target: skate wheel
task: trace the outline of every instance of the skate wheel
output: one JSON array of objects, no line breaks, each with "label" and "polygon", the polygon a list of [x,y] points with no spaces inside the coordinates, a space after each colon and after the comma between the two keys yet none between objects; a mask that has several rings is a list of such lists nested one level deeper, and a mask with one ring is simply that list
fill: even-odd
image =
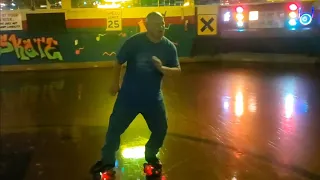
[{"label": "skate wheel", "polygon": [[160,176],[162,171],[160,170],[162,169],[157,168],[152,165],[148,164],[145,164],[144,173],[145,171],[146,176]]},{"label": "skate wheel", "polygon": [[110,177],[108,173],[106,172],[104,173],[100,173],[100,178],[101,176],[100,180],[106,180],[110,179]]},{"label": "skate wheel", "polygon": [[152,166],[147,164],[146,166],[145,164],[144,172],[145,172],[147,176],[151,176],[153,173],[154,166],[153,168]]},{"label": "skate wheel", "polygon": [[108,171],[106,172],[100,173],[100,180],[109,180],[113,178],[115,174],[115,171]]}]

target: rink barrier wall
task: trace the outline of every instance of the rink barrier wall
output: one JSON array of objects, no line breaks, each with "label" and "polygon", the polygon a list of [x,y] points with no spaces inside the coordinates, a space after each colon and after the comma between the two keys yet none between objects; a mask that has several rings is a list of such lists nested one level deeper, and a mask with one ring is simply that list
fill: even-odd
[{"label": "rink barrier wall", "polygon": [[[108,24],[107,14],[118,12],[118,9],[95,9],[94,12],[90,9],[72,9],[50,10],[51,13],[63,13],[65,18],[65,30],[57,32],[53,31],[49,32],[36,31],[28,26],[27,18],[28,14],[43,14],[50,11],[42,10],[31,11],[29,10],[20,10],[23,29],[18,31],[0,31],[0,52],[0,71],[50,70],[55,69],[89,68],[100,67],[110,67],[120,46],[133,34],[146,31],[144,19],[147,14],[152,11],[159,11],[165,15],[166,25],[167,30],[165,35],[176,45],[181,63],[189,62],[210,61],[245,61],[242,59],[251,59],[244,57],[243,53],[250,52],[255,53],[254,56],[262,56],[255,58],[250,58],[261,62],[270,61],[263,57],[268,53],[277,54],[297,54],[295,56],[302,54],[307,63],[312,62],[316,62],[320,52],[320,40],[318,32],[313,32],[312,34],[297,38],[287,37],[266,37],[242,38],[229,36],[225,37],[221,30],[221,6],[215,5],[206,6],[188,7],[155,7],[127,8],[121,9],[121,29],[113,31],[106,31]],[[203,34],[199,33],[204,24],[202,18],[208,22],[213,17],[212,25],[214,30],[209,32],[207,27]],[[289,58],[295,62],[301,62],[295,58]],[[112,20],[117,20],[118,17]],[[279,60],[277,62],[283,62]]]}]

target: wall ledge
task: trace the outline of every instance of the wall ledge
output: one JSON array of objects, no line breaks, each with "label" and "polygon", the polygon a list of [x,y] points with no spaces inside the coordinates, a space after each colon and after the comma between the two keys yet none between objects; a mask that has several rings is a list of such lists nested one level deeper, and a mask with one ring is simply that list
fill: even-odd
[{"label": "wall ledge", "polygon": [[[37,71],[56,70],[73,69],[77,69],[96,68],[105,68],[112,67],[114,61],[98,61],[96,62],[84,62],[64,63],[55,63],[41,64],[21,65],[0,65],[0,72],[23,71]],[[196,62],[197,62],[195,59],[186,57],[181,57],[180,60],[181,63]]]},{"label": "wall ledge", "polygon": [[[314,64],[320,62],[320,57],[310,57],[302,55],[292,54],[277,54],[243,53],[226,53],[224,54],[219,54],[215,56],[199,56],[191,58],[192,57],[180,57],[180,63],[185,63],[208,62],[240,62],[245,63],[249,62],[253,63],[257,63],[261,62],[266,63],[280,63],[303,64]],[[58,63],[43,64],[21,65],[4,65],[0,66],[0,72],[23,71],[39,71],[54,70],[75,69],[98,68],[105,68],[112,67],[114,61],[98,61],[96,62]]]}]

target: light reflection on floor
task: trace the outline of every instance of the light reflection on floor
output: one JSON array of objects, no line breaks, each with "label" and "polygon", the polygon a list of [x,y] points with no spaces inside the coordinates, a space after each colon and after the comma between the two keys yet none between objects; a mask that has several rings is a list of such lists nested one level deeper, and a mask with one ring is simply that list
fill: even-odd
[{"label": "light reflection on floor", "polygon": [[[183,73],[178,77],[165,79],[164,91],[169,120],[169,132],[159,156],[164,164],[164,178],[171,180],[234,180],[307,179],[320,179],[320,155],[319,134],[320,122],[318,118],[318,97],[319,83],[306,73],[293,71],[291,74],[267,69],[246,70],[242,69],[220,69],[207,64],[183,65]],[[99,157],[110,115],[115,98],[106,94],[109,84],[110,70],[87,70],[10,74],[4,74],[0,83],[1,95],[1,145],[2,155],[0,159],[0,173],[10,174],[9,179],[24,179],[28,180],[89,179],[88,169]],[[145,178],[142,173],[142,165],[144,161],[144,146],[150,135],[143,118],[139,115],[122,137],[122,143],[117,157],[118,179],[125,180],[136,180]],[[0,176],[1,180],[9,177]]]}]

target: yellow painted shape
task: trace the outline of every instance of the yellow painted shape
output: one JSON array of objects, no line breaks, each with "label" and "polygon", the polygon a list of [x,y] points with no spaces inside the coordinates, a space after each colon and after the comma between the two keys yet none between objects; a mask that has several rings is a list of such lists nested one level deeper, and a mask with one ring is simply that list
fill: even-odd
[{"label": "yellow painted shape", "polygon": [[[216,35],[217,33],[217,15],[215,14],[208,14],[204,15],[202,14],[198,14],[197,17],[197,31],[198,35]],[[202,21],[203,19],[204,21],[204,22]],[[211,20],[211,23],[208,22],[210,22]],[[208,23],[208,26],[207,24]]]},{"label": "yellow painted shape", "polygon": [[143,20],[140,20],[138,23],[139,28],[140,32],[146,32],[147,30]]}]

